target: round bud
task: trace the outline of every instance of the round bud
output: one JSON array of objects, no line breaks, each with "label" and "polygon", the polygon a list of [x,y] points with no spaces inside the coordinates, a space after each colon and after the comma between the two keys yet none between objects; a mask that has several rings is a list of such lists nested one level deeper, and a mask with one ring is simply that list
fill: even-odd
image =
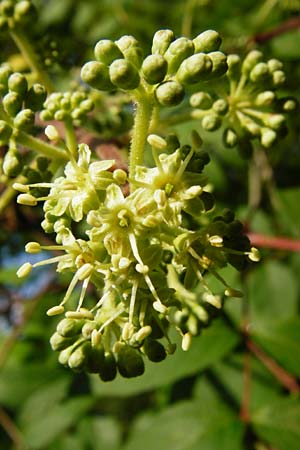
[{"label": "round bud", "polygon": [[143,359],[139,351],[129,346],[124,344],[119,348],[118,353],[118,359],[117,364],[119,372],[123,377],[128,378],[139,376],[143,374],[145,369]]},{"label": "round bud", "polygon": [[16,92],[10,92],[4,96],[3,99],[3,106],[6,112],[12,117],[13,117],[21,110],[22,106],[22,99],[20,95]]},{"label": "round bud", "polygon": [[140,78],[137,70],[134,65],[130,62],[124,59],[117,59],[110,65],[109,70],[109,74],[111,82],[120,89],[129,90],[135,89],[139,86],[140,82]]},{"label": "round bud", "polygon": [[161,105],[166,106],[175,106],[181,103],[183,99],[185,94],[182,85],[178,82],[173,80],[169,80],[160,84],[155,90],[156,99]]},{"label": "round bud", "polygon": [[239,56],[235,54],[231,54],[227,56],[227,66],[228,64],[227,76],[228,78],[234,80],[238,80],[240,76],[241,68],[241,60]]},{"label": "round bud", "polygon": [[281,114],[273,114],[269,113],[271,114],[267,114],[265,119],[264,122],[264,123],[266,126],[276,130],[278,130],[284,126],[285,124],[285,117]]},{"label": "round bud", "polygon": [[142,72],[143,76],[147,83],[153,85],[162,82],[167,72],[168,66],[167,62],[163,56],[158,54],[150,55],[143,61],[142,68]]},{"label": "round bud", "polygon": [[208,78],[215,77],[219,77],[223,75],[227,72],[228,68],[227,58],[226,57],[223,53],[219,51],[215,51],[208,54],[208,55],[212,62],[212,67],[211,76]]},{"label": "round bud", "polygon": [[197,92],[191,96],[190,99],[190,103],[192,107],[206,110],[211,108],[213,101],[212,97],[206,92]]},{"label": "round bud", "polygon": [[74,338],[65,338],[56,332],[51,336],[50,340],[50,344],[53,351],[60,351],[65,349],[74,343]]},{"label": "round bud", "polygon": [[16,73],[11,74],[8,80],[8,87],[10,91],[12,91],[16,92],[22,96],[27,92],[28,86],[27,80],[25,76],[20,73],[16,72]]},{"label": "round bud", "polygon": [[153,41],[151,50],[152,54],[157,54],[164,55],[164,54],[168,48],[171,43],[175,38],[173,31],[172,31],[168,29],[164,29],[156,32],[153,37]]},{"label": "round bud", "polygon": [[214,102],[212,107],[213,109],[217,114],[224,115],[227,113],[229,107],[228,102],[224,99],[219,99]]},{"label": "round bud", "polygon": [[272,91],[265,91],[258,94],[255,100],[255,104],[258,106],[268,106],[272,104],[275,101],[276,97],[275,93]]},{"label": "round bud", "polygon": [[270,148],[275,142],[277,138],[277,135],[275,131],[269,128],[262,128],[261,131],[261,144],[266,148]]},{"label": "round bud", "polygon": [[78,335],[81,331],[83,325],[83,321],[69,318],[65,318],[58,323],[56,330],[61,336],[66,337],[72,337]]},{"label": "round bud", "polygon": [[118,46],[112,41],[107,39],[103,39],[103,40],[98,41],[95,47],[94,52],[96,60],[107,65],[109,65],[116,59],[123,58],[123,55]]},{"label": "round bud", "polygon": [[73,351],[68,360],[68,365],[71,369],[76,370],[81,370],[84,368],[86,361],[91,349],[91,346],[89,342],[85,342],[82,344],[77,348]]},{"label": "round bud", "polygon": [[27,130],[33,126],[34,124],[35,116],[34,112],[30,109],[24,109],[21,111],[15,116],[14,121],[14,127],[15,127],[22,130]]},{"label": "round bud", "polygon": [[99,369],[99,375],[102,381],[111,381],[116,377],[117,373],[117,366],[116,361],[114,356],[112,352],[107,352],[106,354],[105,352],[105,357],[103,363]]},{"label": "round bud", "polygon": [[249,76],[251,81],[255,83],[261,83],[265,81],[269,78],[269,69],[267,64],[263,62],[259,62],[261,63],[256,64],[251,71]]},{"label": "round bud", "polygon": [[168,64],[168,73],[172,74],[176,72],[178,68],[183,61],[194,53],[194,46],[192,41],[184,37],[181,37],[172,42],[165,53],[165,58]]},{"label": "round bud", "polygon": [[204,129],[208,131],[214,131],[221,127],[221,120],[219,116],[215,114],[211,113],[212,114],[207,114],[202,120],[201,124]]},{"label": "round bud", "polygon": [[212,62],[210,58],[206,54],[202,53],[197,54],[193,55],[183,61],[179,68],[177,72],[176,78],[183,84],[194,84],[199,82],[204,76],[204,78],[211,72],[212,68]]},{"label": "round bud", "polygon": [[111,82],[109,75],[109,71],[107,66],[100,62],[94,61],[90,61],[83,66],[81,70],[81,77],[83,81],[91,86],[96,89],[103,90],[111,90],[115,88]]},{"label": "round bud", "polygon": [[282,62],[277,59],[270,59],[267,63],[268,66],[270,71],[273,72],[277,70],[281,70],[283,67],[283,66]]},{"label": "round bud", "polygon": [[34,111],[38,111],[42,109],[44,103],[47,97],[47,93],[45,87],[40,84],[36,83],[31,86],[31,87],[26,94],[24,99],[25,107],[30,109]]},{"label": "round bud", "polygon": [[6,154],[3,161],[3,166],[2,166],[4,174],[9,177],[14,177],[18,176],[21,172],[23,167],[21,156],[17,151],[13,150],[9,150]]},{"label": "round bud", "polygon": [[296,110],[298,106],[297,101],[295,98],[283,98],[281,100],[283,111],[287,112],[291,112]]},{"label": "round bud", "polygon": [[263,53],[257,50],[253,50],[249,52],[245,58],[242,64],[242,73],[248,75],[255,65],[262,61],[263,57]]},{"label": "round bud", "polygon": [[120,39],[116,41],[116,44],[121,51],[124,56],[124,58],[138,68],[141,66],[142,60],[143,59],[142,50],[140,46],[138,41],[132,36],[128,35],[124,35]]},{"label": "round bud", "polygon": [[277,70],[273,72],[273,83],[275,87],[279,87],[283,85],[285,83],[286,79],[285,73],[281,70]]},{"label": "round bud", "polygon": [[159,362],[165,359],[166,357],[166,352],[164,346],[159,342],[150,338],[149,338],[145,340],[143,347],[143,349],[146,355],[150,361],[155,362]]},{"label": "round bud", "polygon": [[58,359],[59,363],[63,365],[64,366],[68,366],[68,361],[73,351],[73,345],[62,350],[59,355]]},{"label": "round bud", "polygon": [[233,129],[229,128],[226,128],[223,135],[223,141],[225,146],[229,148],[232,148],[237,145],[238,139],[238,137],[236,133]]},{"label": "round bud", "polygon": [[202,52],[209,53],[207,52],[212,52],[218,50],[220,46],[222,41],[220,36],[219,33],[214,30],[206,30],[193,39],[196,54],[197,53]]},{"label": "round bud", "polygon": [[2,120],[0,120],[0,145],[6,145],[8,142],[10,138],[12,133],[12,129],[10,125],[6,122]]}]

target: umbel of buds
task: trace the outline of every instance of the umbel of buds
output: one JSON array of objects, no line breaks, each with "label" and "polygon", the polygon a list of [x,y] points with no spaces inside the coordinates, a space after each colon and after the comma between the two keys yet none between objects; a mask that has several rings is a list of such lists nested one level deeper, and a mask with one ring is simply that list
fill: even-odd
[{"label": "umbel of buds", "polygon": [[175,106],[182,102],[187,87],[201,82],[214,79],[223,75],[227,70],[227,63],[225,55],[219,49],[222,40],[216,31],[208,30],[200,34],[195,39],[189,39],[184,37],[176,38],[171,30],[160,30],[154,34],[151,54],[143,58],[142,51],[137,40],[131,36],[124,36],[115,42],[110,40],[100,40],[94,48],[95,60],[85,64],[80,72],[83,80],[92,87],[99,90],[109,90],[121,89],[127,91],[133,91],[135,95],[139,93],[147,94],[151,100],[163,106]]},{"label": "umbel of buds", "polygon": [[[135,189],[125,196],[121,188],[127,181],[126,173],[114,167],[114,161],[93,161],[88,145],[79,145],[77,162],[72,160],[67,164],[63,175],[50,183],[15,184],[15,188],[21,192],[18,197],[19,204],[34,205],[44,200],[45,219],[43,225],[46,232],[56,232],[57,245],[43,246],[36,242],[29,242],[26,246],[27,253],[38,253],[44,250],[61,252],[52,258],[32,264],[26,262],[18,271],[18,277],[27,276],[33,268],[47,264],[56,264],[58,273],[71,272],[73,277],[61,302],[48,310],[48,315],[64,314],[51,338],[51,348],[59,353],[59,362],[75,370],[98,374],[103,381],[113,380],[118,373],[127,378],[138,376],[144,372],[144,358],[157,363],[176,351],[170,335],[173,328],[181,335],[183,351],[189,349],[193,337],[198,335],[221,312],[225,297],[240,296],[240,292],[230,287],[218,272],[229,263],[240,270],[250,261],[257,261],[260,257],[243,233],[242,226],[229,210],[210,221],[206,213],[213,208],[213,198],[206,188],[207,181],[202,171],[209,160],[208,155],[199,148],[202,139],[194,132],[192,146],[182,145],[174,135],[163,138],[153,134],[148,136],[148,142],[152,150],[155,166],[151,168],[141,165],[137,166],[135,176]],[[74,222],[85,223],[86,239],[76,237],[71,229]],[[218,292],[213,292],[205,279],[205,273],[213,274],[220,282]],[[74,296],[78,287],[78,304],[75,310],[66,309],[70,298]],[[98,296],[93,302],[85,297],[89,285],[94,286]],[[139,59],[139,51],[137,47],[130,55],[132,62]],[[36,189],[48,190],[48,194],[38,197],[34,194]],[[188,226],[190,220],[200,225],[195,229]]]}]

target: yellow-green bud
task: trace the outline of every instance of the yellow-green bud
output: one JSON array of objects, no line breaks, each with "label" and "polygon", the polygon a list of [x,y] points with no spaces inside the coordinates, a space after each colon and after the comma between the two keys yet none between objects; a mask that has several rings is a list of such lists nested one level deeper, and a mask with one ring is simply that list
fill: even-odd
[{"label": "yellow-green bud", "polygon": [[157,54],[164,55],[168,48],[171,43],[175,38],[173,31],[172,31],[168,29],[164,29],[158,31],[154,34],[152,48],[151,50],[152,54]]},{"label": "yellow-green bud", "polygon": [[220,36],[219,33],[214,30],[206,30],[193,39],[193,41],[195,48],[195,52],[199,53],[200,52],[206,52],[204,53],[212,52],[218,50],[220,46],[222,41]]},{"label": "yellow-green bud", "polygon": [[260,62],[254,66],[250,73],[250,80],[255,83],[260,83],[266,81],[269,77],[270,76],[269,69],[267,64],[263,62]]},{"label": "yellow-green bud", "polygon": [[184,37],[181,37],[172,42],[166,51],[164,56],[168,64],[168,73],[170,74],[175,73],[182,62],[187,58],[194,54],[194,46],[192,41]]},{"label": "yellow-green bud", "polygon": [[255,65],[261,62],[263,58],[263,53],[257,50],[253,50],[249,52],[245,58],[242,64],[242,72],[245,74],[249,74],[252,69],[253,69]]},{"label": "yellow-green bud", "polygon": [[212,62],[210,58],[206,54],[202,53],[198,53],[187,58],[183,61],[179,68],[177,72],[176,78],[183,84],[194,84],[200,82],[204,75],[204,79],[211,72],[212,68]]},{"label": "yellow-green bud", "polygon": [[277,138],[277,133],[273,130],[269,128],[262,128],[261,131],[261,143],[264,147],[268,148],[272,146],[275,142]]},{"label": "yellow-green bud", "polygon": [[223,53],[219,51],[215,51],[208,54],[208,55],[212,62],[212,67],[211,74],[209,74],[209,78],[215,77],[219,77],[223,75],[227,72],[228,68],[227,58],[226,57]]},{"label": "yellow-green bud", "polygon": [[144,78],[148,84],[153,85],[162,82],[164,79],[168,69],[168,65],[166,60],[163,56],[158,54],[150,55],[144,59],[142,66],[142,73]]},{"label": "yellow-green bud", "polygon": [[213,101],[212,97],[206,92],[195,92],[190,98],[190,103],[192,107],[206,110],[211,108]]},{"label": "yellow-green bud", "polygon": [[111,381],[116,377],[117,371],[117,366],[116,361],[114,356],[112,352],[107,352],[106,351],[105,356],[103,363],[99,369],[99,375],[102,381]]},{"label": "yellow-green bud", "polygon": [[26,93],[28,88],[28,84],[26,78],[23,74],[19,73],[15,73],[11,74],[8,80],[8,87],[10,91],[12,91],[16,92],[22,96]]},{"label": "yellow-green bud", "polygon": [[268,106],[272,104],[275,101],[276,97],[275,93],[272,91],[265,91],[258,94],[255,100],[255,104],[259,106]]},{"label": "yellow-green bud", "polygon": [[12,129],[10,125],[6,122],[2,120],[0,120],[0,145],[4,145],[7,144],[10,138],[12,133]]},{"label": "yellow-green bud", "polygon": [[32,1],[26,0],[20,0],[22,1],[16,3],[14,10],[14,20],[18,22],[25,23],[26,23],[33,19],[36,15],[36,9]]},{"label": "yellow-green bud", "polygon": [[21,110],[22,106],[22,99],[20,95],[16,92],[10,92],[4,96],[3,99],[3,106],[5,110],[9,115],[13,117]]},{"label": "yellow-green bud", "polygon": [[118,47],[121,51],[127,61],[131,62],[132,64],[138,68],[141,66],[142,60],[142,50],[139,43],[134,37],[129,35],[125,35],[115,42]]},{"label": "yellow-green bud", "polygon": [[181,84],[174,80],[170,80],[160,84],[155,91],[156,98],[159,103],[164,106],[175,106],[181,103],[184,97],[185,93],[183,88]]},{"label": "yellow-green bud", "polygon": [[128,90],[136,89],[140,83],[140,78],[137,70],[131,62],[124,59],[117,59],[110,65],[109,70],[109,74],[111,82],[116,86],[121,89]]},{"label": "yellow-green bud", "polygon": [[126,183],[127,181],[127,173],[122,169],[117,169],[113,171],[113,178],[118,184],[122,185]]},{"label": "yellow-green bud", "polygon": [[221,125],[221,119],[215,114],[211,114],[213,113],[206,115],[202,120],[201,124],[204,129],[208,131],[214,131],[218,129]]},{"label": "yellow-green bud", "polygon": [[109,71],[108,67],[104,64],[100,62],[96,61],[90,61],[83,66],[81,70],[81,77],[83,81],[91,86],[96,89],[103,90],[112,90],[115,88],[111,82],[109,75]]},{"label": "yellow-green bud", "polygon": [[226,147],[232,148],[237,145],[238,141],[238,137],[236,133],[233,129],[229,128],[227,128],[224,132],[223,136],[223,140]]},{"label": "yellow-green bud", "polygon": [[81,331],[83,325],[83,321],[81,320],[74,319],[68,318],[64,318],[58,323],[56,331],[62,336],[65,337],[72,337],[78,335]]},{"label": "yellow-green bud", "polygon": [[281,70],[277,70],[273,72],[273,83],[275,87],[279,87],[285,83],[286,79],[285,73]]},{"label": "yellow-green bud", "polygon": [[240,76],[241,68],[241,60],[239,56],[235,54],[231,54],[227,56],[227,63],[228,67],[227,74],[228,78],[232,80],[238,80]]},{"label": "yellow-green bud", "polygon": [[273,72],[275,72],[277,70],[281,70],[283,68],[283,64],[280,60],[276,59],[270,59],[267,63],[270,71]]},{"label": "yellow-green bud", "polygon": [[22,130],[26,130],[34,125],[35,116],[34,112],[30,109],[24,109],[21,111],[15,116],[14,121],[14,127]]},{"label": "yellow-green bud", "polygon": [[143,349],[146,355],[150,361],[155,362],[159,362],[165,359],[166,357],[166,351],[163,345],[159,342],[150,338],[151,339],[146,339],[143,345]]},{"label": "yellow-green bud", "polygon": [[145,367],[144,366],[144,362],[138,350],[136,350],[127,345],[123,344],[120,348],[118,352],[118,359],[117,364],[119,372],[124,378],[129,378],[142,375],[144,372]]},{"label": "yellow-green bud", "polygon": [[94,52],[96,60],[107,65],[109,65],[116,59],[123,58],[123,55],[117,44],[112,41],[107,39],[103,39],[103,40],[98,41],[95,47]]},{"label": "yellow-green bud", "polygon": [[89,342],[86,341],[73,351],[68,360],[68,365],[71,369],[75,370],[79,370],[83,369],[85,364],[87,360],[87,358],[91,350],[91,346]]},{"label": "yellow-green bud", "polygon": [[184,334],[182,338],[182,344],[181,344],[183,352],[184,351],[188,351],[190,349],[192,342],[192,334],[189,332],[188,332]]},{"label": "yellow-green bud", "polygon": [[219,99],[214,102],[212,107],[213,109],[217,114],[224,115],[227,113],[229,107],[228,102],[224,99]]},{"label": "yellow-green bud", "polygon": [[59,351],[63,350],[67,348],[74,343],[74,338],[66,338],[60,335],[56,332],[51,336],[50,340],[50,344],[53,351]]},{"label": "yellow-green bud", "polygon": [[9,177],[15,177],[19,175],[22,170],[23,167],[22,160],[21,156],[19,152],[11,149],[6,154],[4,158],[2,167],[3,169],[4,174],[8,176]]},{"label": "yellow-green bud", "polygon": [[45,134],[48,138],[48,139],[52,141],[56,141],[59,140],[60,137],[57,128],[53,125],[48,125],[45,129]]}]

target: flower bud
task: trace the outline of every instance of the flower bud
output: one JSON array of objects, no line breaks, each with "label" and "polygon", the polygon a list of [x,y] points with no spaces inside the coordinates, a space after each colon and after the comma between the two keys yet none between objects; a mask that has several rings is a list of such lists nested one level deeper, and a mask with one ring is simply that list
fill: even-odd
[{"label": "flower bud", "polygon": [[159,342],[150,338],[149,338],[145,340],[143,347],[143,349],[146,355],[150,361],[155,362],[159,362],[165,359],[166,357],[166,351],[163,345]]},{"label": "flower bud", "polygon": [[223,75],[227,72],[228,68],[227,59],[225,55],[221,52],[220,51],[216,51],[208,54],[208,57],[211,59],[212,63],[212,69],[210,74],[209,75],[209,79],[222,76]]},{"label": "flower bud", "polygon": [[238,139],[238,137],[236,133],[233,129],[229,128],[226,128],[223,135],[223,141],[226,147],[231,148],[232,148],[237,145]]},{"label": "flower bud", "polygon": [[33,111],[30,109],[23,109],[15,116],[14,121],[14,127],[23,130],[27,130],[31,128],[34,124],[35,119],[35,115]]},{"label": "flower bud", "polygon": [[267,114],[265,118],[264,123],[266,126],[271,128],[275,130],[279,130],[281,128],[285,125],[285,117],[281,114],[273,114],[269,113],[271,114]]},{"label": "flower bud", "polygon": [[275,87],[279,87],[283,85],[285,83],[286,79],[285,73],[281,70],[277,70],[273,72],[273,83]]},{"label": "flower bud", "polygon": [[10,149],[5,155],[2,166],[4,174],[8,176],[9,177],[14,177],[18,176],[21,172],[23,168],[23,165],[21,156],[19,152],[15,150]]},{"label": "flower bud", "polygon": [[213,100],[211,96],[206,92],[197,92],[191,96],[190,99],[190,103],[192,107],[201,109],[205,110],[210,109],[213,103]]},{"label": "flower bud", "polygon": [[282,62],[277,59],[273,58],[275,59],[269,59],[271,60],[267,61],[267,66],[268,64],[269,69],[271,72],[275,72],[276,70],[280,70],[284,67],[283,66]]},{"label": "flower bud", "polygon": [[120,347],[118,354],[118,359],[117,364],[119,372],[122,376],[126,378],[130,378],[142,375],[145,369],[143,360],[138,350],[136,350],[125,344]]},{"label": "flower bud", "polygon": [[4,96],[2,102],[3,100],[3,106],[8,115],[12,116],[13,117],[21,110],[22,106],[22,99],[20,95],[16,92],[10,92]]},{"label": "flower bud", "polygon": [[143,57],[142,54],[142,50],[139,43],[134,37],[129,35],[125,35],[115,42],[118,47],[121,51],[127,61],[134,65],[135,67],[139,68],[141,65]]},{"label": "flower bud", "polygon": [[68,361],[73,351],[74,347],[73,345],[70,346],[62,350],[59,355],[58,359],[59,363],[63,365],[64,366],[68,366]]},{"label": "flower bud", "polygon": [[1,94],[3,94],[7,92],[8,88],[8,80],[12,73],[13,73],[9,66],[7,65],[4,65],[0,66],[0,85],[2,85],[2,89]]},{"label": "flower bud", "polygon": [[242,73],[248,75],[255,65],[261,62],[263,58],[263,53],[257,50],[251,50],[246,56],[242,64]]},{"label": "flower bud", "polygon": [[175,38],[173,31],[172,31],[168,29],[164,29],[158,31],[154,34],[152,48],[151,50],[152,54],[157,54],[164,55],[168,48],[171,43]]},{"label": "flower bud", "polygon": [[121,89],[128,90],[136,89],[140,83],[140,78],[137,70],[131,62],[124,59],[117,59],[110,65],[109,70],[109,74],[111,82],[116,86]]},{"label": "flower bud", "polygon": [[160,84],[155,90],[156,98],[159,103],[164,106],[175,106],[181,103],[185,95],[184,90],[181,84],[174,80],[170,80]]},{"label": "flower bud", "polygon": [[255,100],[255,104],[258,106],[268,106],[275,102],[276,97],[275,93],[272,91],[265,91],[258,94]]},{"label": "flower bud", "polygon": [[195,48],[195,53],[203,52],[207,53],[211,52],[216,51],[218,50],[220,46],[222,41],[220,36],[219,33],[214,30],[206,30],[193,39],[193,41]]},{"label": "flower bud", "polygon": [[96,61],[90,61],[83,66],[81,70],[81,77],[83,81],[91,86],[96,89],[103,90],[112,90],[115,88],[111,82],[109,75],[109,71],[108,67],[104,64],[100,62]]},{"label": "flower bud", "polygon": [[268,79],[270,74],[269,73],[269,69],[267,64],[263,62],[259,62],[259,63],[255,65],[251,71],[249,76],[251,81],[255,83],[262,83]]},{"label": "flower bud", "polygon": [[171,74],[175,73],[182,62],[187,58],[194,54],[194,46],[192,41],[184,37],[181,37],[172,42],[168,48],[164,56],[168,64],[168,73]]},{"label": "flower bud", "polygon": [[158,54],[150,55],[144,59],[142,66],[142,73],[144,78],[148,84],[153,85],[162,82],[164,79],[168,69],[168,65],[166,60],[163,56]]},{"label": "flower bud", "polygon": [[282,107],[283,111],[287,112],[291,112],[297,109],[298,103],[297,105],[297,100],[293,98],[285,98],[280,100],[282,100]]},{"label": "flower bud", "polygon": [[235,54],[231,54],[227,56],[227,63],[228,67],[227,74],[228,78],[232,80],[238,80],[240,76],[241,68],[241,60],[239,56]]},{"label": "flower bud", "polygon": [[228,102],[224,99],[219,99],[214,102],[212,107],[215,112],[220,115],[225,115],[227,112],[229,107]]},{"label": "flower bud", "polygon": [[41,84],[36,83],[31,86],[31,87],[28,91],[25,96],[24,102],[25,104],[25,108],[28,108],[34,111],[40,111],[42,108],[45,101],[47,97],[47,93],[45,89]]},{"label": "flower bud", "polygon": [[201,124],[204,129],[208,131],[214,131],[218,129],[221,125],[221,120],[216,114],[210,113],[211,114],[207,114],[202,120]]},{"label": "flower bud", "polygon": [[8,80],[8,87],[10,91],[18,92],[17,93],[21,95],[19,96],[24,96],[27,91],[28,87],[28,85],[27,80],[25,76],[17,72],[12,74],[11,74]]},{"label": "flower bud", "polygon": [[2,120],[0,120],[0,145],[6,145],[8,142],[10,138],[12,133],[12,129],[10,125],[6,122]]},{"label": "flower bud", "polygon": [[75,339],[73,338],[65,338],[56,332],[51,336],[50,340],[50,344],[53,351],[59,351],[63,350],[67,348],[75,342]]},{"label": "flower bud", "polygon": [[277,138],[277,133],[273,130],[269,128],[262,128],[261,131],[261,144],[266,148],[270,148],[275,142]]},{"label": "flower bud", "polygon": [[81,331],[83,324],[83,320],[79,320],[68,318],[66,318],[61,320],[58,324],[56,329],[57,333],[64,337],[72,337],[78,335]]},{"label": "flower bud", "polygon": [[116,59],[124,58],[123,57],[123,55],[120,49],[117,45],[117,44],[112,41],[107,39],[103,39],[103,40],[98,41],[95,47],[94,52],[96,60],[107,65],[109,65]]},{"label": "flower bud", "polygon": [[190,349],[192,342],[192,335],[189,331],[188,333],[185,333],[182,339],[182,344],[181,344],[183,352],[184,351],[188,351]]},{"label": "flower bud", "polygon": [[68,360],[68,365],[71,369],[76,370],[82,370],[84,367],[91,349],[90,343],[86,341],[74,350],[71,354]]},{"label": "flower bud", "polygon": [[202,53],[198,53],[187,58],[183,61],[179,68],[177,72],[176,78],[183,84],[194,84],[200,82],[203,76],[205,78],[211,72],[212,68],[212,62],[210,58],[206,54]]},{"label": "flower bud", "polygon": [[107,352],[106,354],[105,352],[105,357],[103,363],[99,369],[99,375],[102,381],[111,381],[116,377],[117,371],[117,366],[116,361],[114,356],[112,352]]}]

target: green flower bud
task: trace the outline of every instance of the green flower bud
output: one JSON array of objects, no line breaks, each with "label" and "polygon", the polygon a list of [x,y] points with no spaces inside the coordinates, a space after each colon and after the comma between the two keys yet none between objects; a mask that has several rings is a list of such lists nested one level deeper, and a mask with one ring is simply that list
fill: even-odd
[{"label": "green flower bud", "polygon": [[68,119],[69,113],[61,109],[60,109],[58,110],[54,113],[54,119],[57,121],[63,121],[67,119]]},{"label": "green flower bud", "polygon": [[16,72],[16,73],[11,74],[8,80],[8,87],[10,91],[18,92],[17,93],[21,95],[19,96],[24,96],[27,91],[28,87],[28,85],[27,80],[25,76],[21,74]]},{"label": "green flower bud", "polygon": [[71,369],[76,370],[82,370],[84,367],[91,350],[91,346],[90,343],[86,341],[73,351],[68,360],[68,365]]},{"label": "green flower bud", "polygon": [[276,70],[280,70],[284,67],[283,66],[282,62],[277,59],[270,59],[267,63],[267,64],[269,68],[270,72],[275,72]]},{"label": "green flower bud", "polygon": [[231,54],[227,56],[227,63],[228,67],[227,74],[228,78],[232,80],[237,80],[240,78],[241,68],[241,60],[239,56],[235,54]]},{"label": "green flower bud", "polygon": [[117,59],[110,65],[109,70],[109,74],[111,82],[120,89],[129,90],[135,89],[139,86],[140,82],[140,78],[137,70],[134,65],[130,62],[124,59]]},{"label": "green flower bud", "polygon": [[273,83],[275,87],[279,87],[283,85],[285,83],[286,79],[285,73],[281,70],[277,70],[273,72]]},{"label": "green flower bud", "polygon": [[203,52],[207,53],[211,52],[216,51],[218,50],[220,46],[222,41],[220,36],[219,33],[214,30],[206,30],[193,39],[193,42],[195,47],[195,51],[196,53]]},{"label": "green flower bud", "polygon": [[262,128],[261,131],[261,144],[266,148],[270,148],[275,142],[277,138],[277,135],[275,131],[269,128]]},{"label": "green flower bud", "polygon": [[103,90],[111,90],[116,89],[111,82],[109,75],[109,71],[108,67],[104,64],[100,62],[94,61],[90,61],[83,66],[81,70],[81,77],[83,81],[91,86],[96,89]]},{"label": "green flower bud", "polygon": [[6,65],[4,65],[0,67],[0,83],[7,87],[8,89],[8,80],[12,73],[13,73],[11,69]]},{"label": "green flower bud", "polygon": [[85,321],[68,318],[66,318],[61,320],[58,324],[56,329],[57,333],[64,337],[72,337],[78,335],[81,331],[84,322]]},{"label": "green flower bud", "polygon": [[0,120],[0,145],[6,145],[8,142],[10,138],[12,133],[12,129],[10,125],[6,122],[2,120]]},{"label": "green flower bud", "polygon": [[167,72],[168,66],[167,62],[163,56],[158,54],[150,55],[143,61],[142,68],[142,72],[143,76],[147,83],[152,85],[159,83],[163,81]]},{"label": "green flower bud", "polygon": [[47,93],[45,89],[41,84],[36,83],[31,86],[31,87],[28,91],[25,96],[24,102],[25,104],[25,108],[28,108],[34,111],[38,111],[42,109],[44,103],[47,97]]},{"label": "green flower bud", "polygon": [[56,332],[51,336],[50,340],[50,344],[53,351],[60,351],[65,349],[71,345],[75,342],[75,338],[67,338],[62,336]]},{"label": "green flower bud", "polygon": [[190,103],[192,107],[201,109],[205,110],[210,109],[213,103],[213,100],[211,96],[206,92],[197,92],[190,97]]},{"label": "green flower bud", "polygon": [[21,110],[22,106],[22,99],[20,95],[16,92],[10,92],[4,96],[3,99],[3,106],[6,112],[12,117],[13,117]]},{"label": "green flower bud", "polygon": [[298,106],[297,101],[296,99],[292,98],[283,98],[285,99],[281,99],[282,107],[283,111],[287,112],[291,112],[296,110]]},{"label": "green flower bud", "polygon": [[168,48],[171,43],[175,38],[173,31],[172,31],[168,29],[164,29],[158,31],[154,34],[152,46],[151,50],[152,54],[157,54],[164,55]]},{"label": "green flower bud", "polygon": [[275,93],[272,91],[265,91],[258,94],[255,100],[255,104],[258,106],[268,106],[275,102],[276,97]]},{"label": "green flower bud", "polygon": [[187,58],[194,54],[194,46],[192,41],[184,37],[181,37],[172,42],[165,53],[165,58],[168,64],[168,73],[172,74],[176,72],[181,63]]},{"label": "green flower bud", "polygon": [[265,118],[264,123],[266,126],[276,130],[278,130],[284,126],[285,124],[285,117],[281,114],[267,114]]},{"label": "green flower bud", "polygon": [[116,59],[124,58],[123,57],[123,55],[120,49],[117,45],[117,44],[112,41],[107,39],[103,39],[103,40],[98,41],[95,47],[94,52],[96,60],[107,65],[109,65]]},{"label": "green flower bud", "polygon": [[164,346],[159,342],[150,338],[147,338],[144,343],[143,348],[144,351],[149,360],[153,362],[159,362],[165,359],[166,357],[166,352]]},{"label": "green flower bud", "polygon": [[209,78],[219,77],[223,75],[227,72],[228,68],[227,59],[225,55],[221,52],[220,51],[216,51],[208,54],[208,55],[212,62],[212,70],[210,75]]},{"label": "green flower bud", "polygon": [[202,120],[201,124],[204,129],[208,131],[214,131],[221,127],[221,123],[222,123],[220,118],[218,115],[211,113],[209,114],[207,114]]},{"label": "green flower bud", "polygon": [[102,381],[111,381],[116,377],[117,373],[117,366],[116,361],[114,356],[112,352],[107,352],[106,354],[105,352],[105,357],[103,363],[100,368],[99,373],[99,375]]},{"label": "green flower bud", "polygon": [[229,107],[228,102],[224,99],[219,99],[214,102],[212,107],[213,109],[217,114],[224,115],[227,113]]},{"label": "green flower bud", "polygon": [[34,112],[30,109],[24,109],[21,111],[15,116],[14,121],[14,127],[23,130],[27,130],[33,126],[34,124],[35,116]]},{"label": "green flower bud", "polygon": [[120,49],[126,60],[138,68],[141,66],[142,60],[143,59],[142,50],[140,46],[138,41],[132,36],[128,35],[125,35],[115,42],[119,49]]},{"label": "green flower bud", "polygon": [[18,22],[25,23],[29,22],[29,21],[34,19],[36,16],[36,9],[32,1],[26,0],[21,0],[20,2],[16,3],[14,10],[14,20]]},{"label": "green flower bud", "polygon": [[59,355],[58,359],[59,363],[63,365],[64,366],[68,366],[68,361],[72,353],[73,349],[73,345],[70,346],[62,350]]},{"label": "green flower bud", "polygon": [[262,62],[261,62],[257,64],[256,64],[251,71],[249,77],[250,75],[250,80],[255,83],[262,83],[268,79],[270,75],[268,66],[266,63]]},{"label": "green flower bud", "polygon": [[236,133],[233,129],[229,128],[227,128],[224,132],[223,137],[223,141],[225,146],[231,148],[232,148],[237,145],[238,139],[238,137]]},{"label": "green flower bud", "polygon": [[174,80],[170,80],[160,84],[155,90],[156,99],[161,105],[166,106],[175,106],[179,104],[183,100],[185,93],[183,88],[181,84]]},{"label": "green flower bud", "polygon": [[122,376],[126,378],[130,378],[142,375],[145,369],[143,359],[141,355],[138,350],[134,349],[129,346],[124,344],[119,348],[118,353],[118,359],[117,364],[119,372]]},{"label": "green flower bud", "polygon": [[100,343],[99,345],[92,347],[88,355],[85,363],[86,367],[86,370],[90,373],[99,373],[102,369],[105,359],[105,355],[104,348]]},{"label": "green flower bud", "polygon": [[179,68],[177,72],[176,79],[183,84],[194,84],[200,81],[204,76],[204,79],[211,72],[212,68],[212,62],[210,58],[206,54],[202,53],[197,54],[193,55],[183,61]]},{"label": "green flower bud", "polygon": [[11,149],[6,154],[3,161],[3,173],[9,177],[14,177],[18,176],[21,172],[23,167],[22,159],[20,153],[16,151]]},{"label": "green flower bud", "polygon": [[249,52],[245,58],[242,64],[242,73],[248,75],[255,65],[261,62],[263,58],[263,53],[257,50],[253,50]]},{"label": "green flower bud", "polygon": [[43,121],[48,121],[53,120],[54,116],[54,115],[51,111],[47,110],[42,110],[40,113],[40,119]]}]

